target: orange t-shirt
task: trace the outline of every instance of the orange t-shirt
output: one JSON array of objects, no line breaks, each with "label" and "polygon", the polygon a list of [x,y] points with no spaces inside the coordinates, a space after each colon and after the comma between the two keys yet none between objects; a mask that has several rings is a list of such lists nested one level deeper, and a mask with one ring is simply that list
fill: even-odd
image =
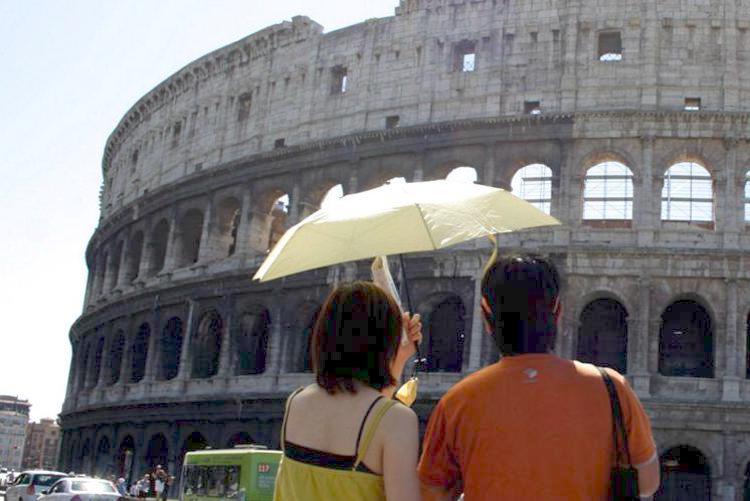
[{"label": "orange t-shirt", "polygon": [[[467,501],[492,500],[602,500],[607,498],[613,455],[613,438],[611,410],[607,389],[596,366],[567,360],[548,354],[528,354],[508,357],[465,378],[446,393],[433,411],[427,429],[418,470],[421,483],[444,488],[462,484]],[[615,371],[609,370],[620,400],[633,464],[642,464],[652,458],[656,451],[649,420],[640,402],[624,378]]]}]

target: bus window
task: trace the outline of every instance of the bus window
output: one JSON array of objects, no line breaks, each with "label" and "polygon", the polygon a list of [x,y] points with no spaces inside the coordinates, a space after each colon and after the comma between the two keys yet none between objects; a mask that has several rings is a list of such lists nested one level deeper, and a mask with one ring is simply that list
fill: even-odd
[{"label": "bus window", "polygon": [[236,465],[222,466],[186,465],[185,473],[186,477],[185,494],[190,495],[218,498],[238,498],[239,492],[240,466]]}]

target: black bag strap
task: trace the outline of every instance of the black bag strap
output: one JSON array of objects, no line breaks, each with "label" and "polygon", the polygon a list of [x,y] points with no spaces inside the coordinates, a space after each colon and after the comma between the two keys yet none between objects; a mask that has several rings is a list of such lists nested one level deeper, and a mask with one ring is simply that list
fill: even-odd
[{"label": "black bag strap", "polygon": [[597,367],[602,377],[608,392],[610,401],[613,420],[613,432],[615,452],[615,458],[616,464],[619,464],[621,455],[620,443],[624,444],[624,448],[627,459],[627,466],[632,466],[632,462],[629,450],[628,439],[626,430],[624,424],[620,402],[614,383],[608,373],[602,367]]}]

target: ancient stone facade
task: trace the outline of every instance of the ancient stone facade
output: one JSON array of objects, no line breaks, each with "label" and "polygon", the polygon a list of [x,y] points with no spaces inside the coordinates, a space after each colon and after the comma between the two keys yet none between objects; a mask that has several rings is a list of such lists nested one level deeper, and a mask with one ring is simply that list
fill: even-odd
[{"label": "ancient stone facade", "polygon": [[[282,230],[318,208],[329,189],[340,184],[345,194],[366,189],[398,176],[410,181],[444,178],[456,167],[472,167],[481,183],[512,189],[525,183],[540,190],[527,198],[563,221],[562,227],[503,236],[501,246],[550,254],[565,274],[564,321],[557,347],[559,354],[614,366],[626,373],[651,417],[665,471],[664,495],[679,491],[693,499],[744,499],[750,456],[750,372],[747,347],[750,330],[750,119],[746,104],[750,98],[750,0],[634,1],[403,0],[391,18],[375,19],[327,34],[313,21],[303,16],[268,28],[194,61],[156,87],[133,106],[110,136],[104,154],[101,220],[85,253],[90,271],[84,311],[70,331],[73,354],[62,422],[61,469],[138,474],[159,462],[176,471],[186,450],[251,441],[277,447],[284,397],[310,379],[305,354],[312,320],[332,283],[368,275],[368,263],[352,263],[261,284],[249,280]],[[409,256],[407,266],[413,302],[425,318],[425,351],[433,363],[422,381],[418,410],[423,423],[440,395],[463,376],[497,359],[478,317],[478,284],[490,245],[476,241],[445,252]]]}]

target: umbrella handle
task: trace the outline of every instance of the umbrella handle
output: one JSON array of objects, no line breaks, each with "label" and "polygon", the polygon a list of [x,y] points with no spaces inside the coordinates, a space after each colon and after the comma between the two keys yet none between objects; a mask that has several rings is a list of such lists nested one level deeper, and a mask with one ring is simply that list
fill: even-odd
[{"label": "umbrella handle", "polygon": [[[407,310],[413,314],[412,306],[406,273],[406,269],[403,254],[399,254],[402,280],[401,281],[403,288],[406,302]],[[422,364],[426,363],[426,359],[422,358],[418,342],[414,342],[414,344],[416,351],[412,374],[414,378],[422,365]]]}]

